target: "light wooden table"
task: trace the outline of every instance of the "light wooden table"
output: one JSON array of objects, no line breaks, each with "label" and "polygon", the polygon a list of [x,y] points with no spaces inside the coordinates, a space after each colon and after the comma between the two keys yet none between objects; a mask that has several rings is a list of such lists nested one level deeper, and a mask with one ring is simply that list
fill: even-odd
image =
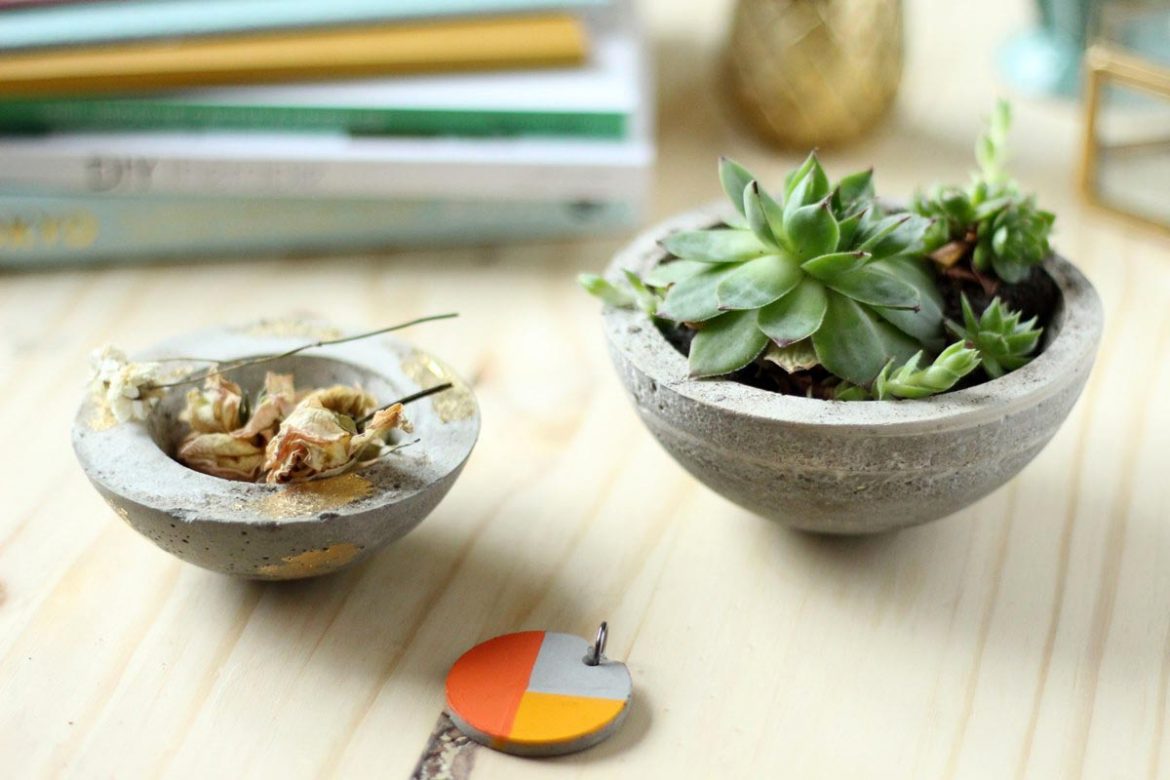
[{"label": "light wooden table", "polygon": [[[582,777],[1170,777],[1167,695],[1170,687],[1170,402],[1170,245],[1083,208],[1071,194],[1077,117],[1073,107],[1020,105],[1019,173],[1059,215],[1058,243],[1096,282],[1109,317],[1101,355],[1084,397],[1052,444],[1012,484],[949,520],[879,539],[831,540],[789,533],[732,505],[697,484],[660,450],[637,421],[607,363],[595,304],[573,287],[576,271],[600,268],[617,243],[606,241],[291,261],[267,260],[0,276],[0,773],[6,777],[408,777],[440,712],[444,672],[464,648],[498,633],[537,627],[588,634],[608,618],[611,656],[628,660],[637,686],[631,719],[613,740],[581,755],[536,763],[478,750],[473,778]],[[70,452],[68,430],[92,346],[111,341],[132,349],[197,325],[310,310],[342,322],[373,325],[452,308],[464,317],[410,334],[474,379],[485,419],[481,440],[461,481],[424,526],[365,565],[318,581],[279,585],[241,583],[179,563],[127,529],[87,484]],[[1020,24],[1022,2],[969,19],[960,4],[907,3],[910,61],[897,117],[863,145],[825,155],[832,172],[875,161],[884,191],[904,194],[918,181],[966,176],[969,144],[992,101],[991,43]],[[729,151],[773,178],[791,163],[739,134],[717,100],[713,57],[727,3],[657,1],[646,6],[659,49],[661,150],[655,210],[661,215],[716,196],[714,156]]]}]

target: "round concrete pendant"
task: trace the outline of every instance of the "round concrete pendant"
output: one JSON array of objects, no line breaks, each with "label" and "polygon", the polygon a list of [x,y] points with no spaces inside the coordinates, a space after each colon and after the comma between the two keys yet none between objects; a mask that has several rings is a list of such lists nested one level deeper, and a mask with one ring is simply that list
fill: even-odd
[{"label": "round concrete pendant", "polygon": [[582,750],[600,742],[616,731],[628,711],[632,692],[632,680],[626,665],[606,659],[603,654],[605,630],[604,625],[595,644],[573,635],[540,631],[520,632],[497,637],[475,646],[456,661],[446,679],[446,692],[449,715],[460,730],[476,741],[498,750],[524,756],[554,756]]}]

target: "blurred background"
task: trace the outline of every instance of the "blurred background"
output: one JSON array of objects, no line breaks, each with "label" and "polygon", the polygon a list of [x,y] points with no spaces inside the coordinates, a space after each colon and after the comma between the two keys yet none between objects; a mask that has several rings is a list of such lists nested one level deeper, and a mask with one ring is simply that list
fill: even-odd
[{"label": "blurred background", "polygon": [[714,159],[732,153],[764,176],[818,147],[832,168],[876,164],[880,190],[896,198],[938,180],[961,181],[970,167],[970,146],[997,95],[1012,98],[1017,114],[1012,140],[1018,177],[1047,197],[1097,204],[1155,228],[1170,221],[1170,6],[1162,0],[1010,0],[985,6],[890,0],[716,0],[683,4],[661,0],[336,0],[0,0],[0,265],[35,270],[63,265],[284,255],[345,255],[354,251],[622,236],[656,218],[716,196]]}]

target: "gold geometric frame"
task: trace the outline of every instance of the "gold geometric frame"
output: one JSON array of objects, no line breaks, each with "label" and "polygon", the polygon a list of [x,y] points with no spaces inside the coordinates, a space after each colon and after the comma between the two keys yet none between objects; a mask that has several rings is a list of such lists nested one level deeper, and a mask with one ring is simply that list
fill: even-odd
[{"label": "gold geometric frame", "polygon": [[[1085,56],[1086,82],[1084,129],[1080,178],[1080,188],[1085,199],[1095,206],[1133,222],[1154,227],[1170,234],[1170,217],[1162,221],[1129,211],[1103,198],[1097,187],[1098,158],[1101,144],[1098,138],[1098,119],[1103,88],[1112,81],[1170,101],[1170,70],[1106,44],[1095,44],[1088,49]],[[1169,139],[1155,143],[1170,143]]]}]

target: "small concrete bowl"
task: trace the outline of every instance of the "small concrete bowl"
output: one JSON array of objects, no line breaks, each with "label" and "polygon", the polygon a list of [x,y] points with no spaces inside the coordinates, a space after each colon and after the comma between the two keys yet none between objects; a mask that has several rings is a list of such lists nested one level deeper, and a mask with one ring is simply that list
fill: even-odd
[{"label": "small concrete bowl", "polygon": [[[356,563],[409,532],[432,511],[456,480],[477,439],[480,415],[471,389],[442,362],[400,340],[383,336],[308,351],[283,360],[233,371],[231,378],[250,392],[261,386],[266,370],[295,374],[297,387],[358,383],[383,403],[444,382],[453,382],[454,388],[409,404],[406,411],[419,441],[358,472],[284,487],[219,479],[187,468],[171,458],[184,427],[178,420],[188,387],[177,388],[162,400],[148,421],[117,424],[100,399],[86,398],[76,416],[73,428],[74,450],[88,478],[120,517],[155,544],[185,561],[229,575],[255,579],[278,580],[319,576]],[[319,322],[260,322],[246,327],[206,330],[167,341],[135,357],[138,361],[191,355],[221,361],[280,353],[309,342],[346,335]]]},{"label": "small concrete bowl", "polygon": [[[1054,257],[1044,267],[1057,284],[1062,298],[1046,331],[1042,354],[1020,370],[977,386],[923,400],[836,402],[783,395],[725,380],[689,379],[686,358],[669,344],[648,316],[639,311],[605,307],[604,322],[612,359],[644,423],[667,451],[695,477],[726,498],[761,515],[797,529],[834,534],[876,533],[936,520],[960,510],[1004,484],[1034,458],[1056,432],[1080,394],[1094,361],[1104,315],[1097,294],[1085,277],[1067,261]],[[668,256],[656,243],[673,231],[709,227],[727,215],[721,209],[709,208],[684,214],[647,231],[616,255],[606,272],[610,281],[619,282],[623,268],[644,273]]]}]

